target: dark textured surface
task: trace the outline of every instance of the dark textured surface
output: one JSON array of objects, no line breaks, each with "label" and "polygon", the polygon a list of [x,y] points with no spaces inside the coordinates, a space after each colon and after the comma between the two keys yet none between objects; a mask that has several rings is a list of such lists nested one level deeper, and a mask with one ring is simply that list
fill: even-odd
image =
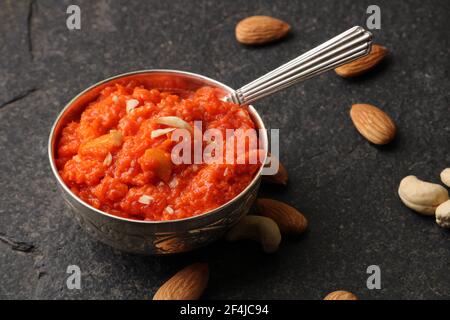
[{"label": "dark textured surface", "polygon": [[[290,173],[290,185],[285,189],[264,186],[261,193],[290,203],[300,209],[310,220],[310,231],[299,240],[284,241],[278,253],[266,257],[254,243],[229,244],[222,242],[193,253],[167,257],[139,257],[118,252],[89,238],[65,213],[67,209],[58,193],[47,162],[47,139],[52,122],[67,101],[84,88],[111,75],[144,68],[172,68],[204,74],[235,87],[243,84],[355,24],[365,24],[367,1],[327,1],[119,1],[1,0],[0,5],[0,177],[0,298],[77,299],[81,298],[140,299],[151,297],[161,282],[191,261],[208,260],[211,268],[211,281],[204,298],[321,299],[327,292],[342,288],[352,291],[364,299],[413,298],[450,298],[450,233],[438,227],[432,219],[416,215],[402,205],[396,194],[398,183],[404,175],[413,174],[437,183],[441,169],[450,166],[450,127],[449,78],[450,1],[376,1],[382,11],[382,30],[374,32],[377,41],[391,49],[390,58],[375,71],[356,80],[343,80],[331,72],[262,101],[257,106],[268,127],[281,128],[282,160]],[[374,147],[357,134],[348,116],[350,105],[357,102],[372,103],[385,109],[396,121],[399,131],[396,141],[387,147]],[[241,46],[234,40],[234,26],[241,18],[255,14],[268,14],[284,19],[293,26],[292,36],[275,45],[252,49]],[[70,32],[65,26],[66,9],[69,4],[79,4],[82,11],[82,30]],[[372,264],[380,265],[382,273],[382,290],[367,290],[365,269]],[[73,264],[80,266],[82,273],[82,290],[66,289],[66,267]]]}]

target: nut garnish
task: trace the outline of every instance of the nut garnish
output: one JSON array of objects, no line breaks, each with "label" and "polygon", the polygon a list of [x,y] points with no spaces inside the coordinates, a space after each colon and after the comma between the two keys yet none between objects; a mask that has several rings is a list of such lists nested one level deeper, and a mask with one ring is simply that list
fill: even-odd
[{"label": "nut garnish", "polygon": [[175,212],[173,208],[169,206],[168,205],[165,209],[166,212],[170,214],[173,214]]},{"label": "nut garnish", "polygon": [[251,16],[240,21],[237,25],[235,31],[236,38],[240,43],[250,45],[259,45],[275,41],[282,38],[288,34],[291,28],[286,22],[269,16]]},{"label": "nut garnish", "polygon": [[153,203],[154,198],[150,196],[146,195],[142,195],[139,199],[138,202],[145,205],[149,205],[152,201]]},{"label": "nut garnish", "polygon": [[325,300],[358,300],[358,298],[352,293],[347,291],[339,290],[340,291],[335,291],[328,294],[324,299]]},{"label": "nut garnish", "polygon": [[283,165],[279,160],[279,159],[269,153],[268,156],[271,160],[269,164],[266,165],[270,166],[268,165],[273,165],[273,162],[276,162],[278,165],[278,170],[276,174],[274,175],[264,175],[261,177],[265,180],[264,181],[276,184],[280,184],[286,186],[288,181],[288,173],[286,169]]},{"label": "nut garnish", "polygon": [[440,226],[444,228],[450,228],[450,200],[447,200],[447,201],[441,204],[436,208],[436,213],[435,211],[436,217],[436,223]]},{"label": "nut garnish", "polygon": [[131,99],[126,102],[126,109],[127,113],[129,113],[133,111],[139,104],[139,101],[135,99]]},{"label": "nut garnish", "polygon": [[450,187],[450,168],[447,168],[443,170],[440,175],[441,180],[446,186]]},{"label": "nut garnish", "polygon": [[108,153],[103,162],[104,165],[106,166],[110,166],[112,162],[112,157],[111,153]]},{"label": "nut garnish", "polygon": [[[140,159],[144,159],[143,163],[147,163],[149,162],[154,164],[152,168],[158,177],[160,179],[166,183],[170,181],[172,173],[172,167],[173,165],[169,154],[161,149],[157,148],[148,148]],[[142,167],[142,163],[141,166],[144,171],[148,168]]]},{"label": "nut garnish", "polygon": [[416,176],[410,176],[403,178],[399,186],[398,193],[403,203],[412,210],[425,215],[434,215],[437,207],[449,199],[449,195],[447,190],[443,186],[419,180]]},{"label": "nut garnish", "polygon": [[276,200],[268,199],[257,199],[257,205],[260,215],[270,218],[276,222],[282,234],[291,235],[298,235],[304,233],[308,226],[308,221],[303,214],[294,208],[282,202]]},{"label": "nut garnish", "polygon": [[172,178],[174,179],[170,180],[169,184],[168,182],[169,187],[173,189],[174,188],[178,185],[178,180],[176,178]]},{"label": "nut garnish", "polygon": [[200,298],[206,288],[209,278],[209,266],[205,263],[197,263],[189,266],[180,271],[162,285],[154,295],[153,300],[196,300]]},{"label": "nut garnish", "polygon": [[167,116],[165,117],[161,117],[157,119],[156,118],[156,123],[165,125],[177,128],[186,129],[190,131],[192,131],[192,129],[191,125],[182,119],[178,117],[174,116]]},{"label": "nut garnish", "polygon": [[372,47],[371,52],[367,55],[363,57],[349,63],[341,66],[335,69],[335,72],[340,76],[345,78],[357,76],[362,74],[371,69],[381,62],[385,57],[388,53],[388,49],[380,45],[374,44]]},{"label": "nut garnish", "polygon": [[250,215],[242,218],[240,222],[229,231],[226,236],[226,240],[232,242],[244,239],[249,239],[260,242],[263,248],[266,253],[272,253],[277,250],[281,241],[281,234],[278,226],[272,219],[261,216]]},{"label": "nut garnish", "polygon": [[[79,150],[79,154],[85,154],[97,149],[100,147],[110,152],[117,148],[121,146],[123,142],[123,136],[121,132],[116,130],[111,130],[109,133],[98,137],[85,143],[80,145]],[[105,151],[105,157],[108,155]]]},{"label": "nut garnish", "polygon": [[371,142],[378,145],[383,145],[388,143],[393,140],[396,134],[396,127],[392,119],[384,112],[380,109],[370,104],[354,104],[351,109],[350,114],[352,120],[358,132]]},{"label": "nut garnish", "polygon": [[166,128],[164,129],[157,129],[152,131],[151,134],[151,138],[154,139],[161,136],[165,135],[177,129],[175,128]]}]

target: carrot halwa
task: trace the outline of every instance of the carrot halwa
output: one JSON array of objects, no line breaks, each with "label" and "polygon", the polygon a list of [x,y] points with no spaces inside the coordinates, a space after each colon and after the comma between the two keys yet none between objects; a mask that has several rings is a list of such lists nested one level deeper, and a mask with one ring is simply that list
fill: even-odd
[{"label": "carrot halwa", "polygon": [[[151,221],[180,219],[200,214],[218,207],[232,199],[247,187],[253,179],[260,166],[259,162],[254,164],[220,163],[174,164],[171,158],[171,152],[178,142],[171,139],[174,130],[164,120],[175,118],[193,129],[196,121],[201,121],[203,133],[208,129],[217,129],[224,133],[228,129],[256,129],[246,108],[219,99],[216,89],[205,87],[193,92],[178,94],[147,88],[135,82],[124,84],[118,84],[103,89],[96,101],[89,104],[81,115],[79,121],[70,122],[64,127],[59,141],[57,153],[57,164],[60,175],[69,188],[81,199],[96,208],[120,217]],[[257,151],[254,147],[248,146],[243,153],[236,153],[235,158],[243,157],[248,158],[251,153]],[[210,142],[202,141],[201,146],[204,151]]]}]

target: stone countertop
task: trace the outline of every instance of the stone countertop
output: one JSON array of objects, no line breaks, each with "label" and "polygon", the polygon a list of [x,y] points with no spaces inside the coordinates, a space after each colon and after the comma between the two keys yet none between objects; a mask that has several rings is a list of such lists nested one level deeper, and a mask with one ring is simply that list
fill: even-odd
[{"label": "stone countertop", "polygon": [[[119,252],[90,238],[67,214],[67,208],[58,192],[47,161],[47,143],[50,127],[65,103],[86,87],[109,76],[133,70],[156,68],[179,69],[203,74],[235,87],[239,86],[354,25],[365,25],[367,2],[350,0],[336,1],[182,1],[3,0],[0,4],[0,178],[0,298],[75,299],[145,299],[151,297],[164,280],[190,262],[209,260],[212,275],[204,299],[320,299],[331,290],[344,289],[354,292],[362,299],[450,298],[450,232],[438,227],[432,219],[415,214],[402,205],[395,192],[402,177],[413,174],[438,183],[440,170],[450,166],[450,87],[449,82],[450,58],[450,1],[377,1],[381,8],[382,30],[374,30],[375,40],[391,49],[389,59],[373,72],[354,80],[345,80],[330,72],[262,101],[256,105],[268,127],[279,128],[282,142],[281,159],[289,171],[290,181],[288,188],[262,187],[260,194],[288,202],[304,213],[310,221],[310,231],[300,239],[284,241],[279,251],[271,256],[264,255],[256,243],[229,244],[222,241],[192,253],[163,257],[144,257]],[[356,132],[349,117],[349,107],[356,102],[376,104],[390,114],[398,125],[398,137],[387,147],[372,146]],[[242,47],[234,40],[234,26],[242,18],[256,14],[270,15],[286,20],[293,28],[291,36],[278,44],[255,48]],[[66,9],[72,3],[81,7],[81,31],[69,31],[66,27]],[[82,272],[82,290],[67,290],[67,265],[78,265]],[[367,290],[368,265],[380,265],[382,290]]]}]

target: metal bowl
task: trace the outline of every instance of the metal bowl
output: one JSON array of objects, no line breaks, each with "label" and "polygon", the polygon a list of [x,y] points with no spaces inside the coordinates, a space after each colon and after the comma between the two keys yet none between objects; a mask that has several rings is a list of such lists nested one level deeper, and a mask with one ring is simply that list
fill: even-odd
[{"label": "metal bowl", "polygon": [[[97,239],[115,248],[128,252],[144,254],[169,254],[189,251],[208,244],[223,236],[225,232],[247,214],[256,197],[260,185],[262,166],[246,189],[229,202],[211,211],[190,218],[168,221],[145,221],[135,220],[118,217],[94,208],[77,197],[65,184],[60,176],[55,163],[56,148],[62,130],[68,122],[79,119],[87,104],[97,98],[101,90],[108,86],[132,80],[136,80],[150,88],[175,91],[195,90],[203,86],[217,87],[224,96],[235,91],[231,88],[214,80],[197,74],[172,70],[143,70],[116,76],[97,83],[80,93],[67,104],[57,118],[51,130],[48,149],[50,164],[62,195],[65,201],[70,207],[74,217],[83,228]],[[260,129],[260,147],[267,151],[268,139],[264,124],[254,107],[249,106],[249,112],[256,126]]]}]

